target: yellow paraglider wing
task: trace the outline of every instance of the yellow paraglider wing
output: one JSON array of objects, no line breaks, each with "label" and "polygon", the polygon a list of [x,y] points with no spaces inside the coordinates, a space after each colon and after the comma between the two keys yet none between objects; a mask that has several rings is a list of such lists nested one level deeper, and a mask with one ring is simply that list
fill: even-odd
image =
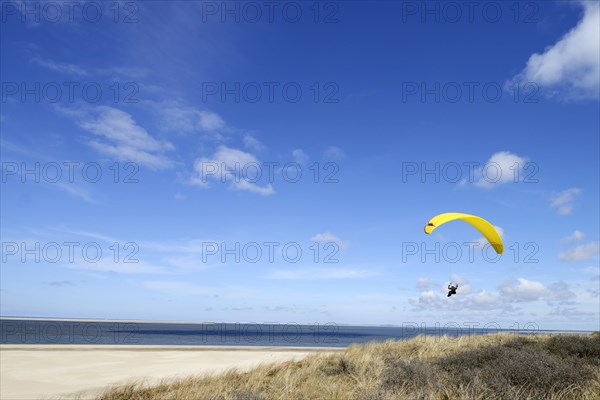
[{"label": "yellow paraglider wing", "polygon": [[477,216],[461,213],[443,213],[432,218],[427,224],[424,229],[426,234],[431,234],[433,230],[449,221],[460,220],[467,222],[480,232],[492,246],[498,254],[503,254],[503,243],[501,238],[494,226],[484,219]]}]

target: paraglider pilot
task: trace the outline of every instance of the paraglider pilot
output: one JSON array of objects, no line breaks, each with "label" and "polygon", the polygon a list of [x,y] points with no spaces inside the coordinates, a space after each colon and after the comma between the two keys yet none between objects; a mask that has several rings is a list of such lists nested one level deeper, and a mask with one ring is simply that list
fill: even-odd
[{"label": "paraglider pilot", "polygon": [[449,289],[448,296],[449,297],[454,294],[456,294],[456,291],[458,287],[458,284],[456,284],[450,283],[448,286],[448,291]]}]

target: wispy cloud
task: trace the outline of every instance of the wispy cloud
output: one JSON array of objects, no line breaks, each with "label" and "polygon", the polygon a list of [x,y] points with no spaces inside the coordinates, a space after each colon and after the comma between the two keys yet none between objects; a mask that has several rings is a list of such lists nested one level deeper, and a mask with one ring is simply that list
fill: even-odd
[{"label": "wispy cloud", "polygon": [[566,251],[559,253],[558,259],[562,261],[584,261],[593,258],[597,258],[599,254],[600,244],[599,242],[590,242],[590,243],[579,245],[572,248]]},{"label": "wispy cloud", "polygon": [[456,275],[450,279],[459,284],[459,290],[460,296],[454,296],[451,301],[444,295],[445,287],[438,291],[431,289],[429,284],[423,284],[422,277],[417,283],[420,293],[418,298],[409,299],[409,303],[414,306],[414,310],[421,311],[426,310],[436,311],[443,310],[454,310],[458,311],[469,310],[476,311],[499,310],[507,312],[516,311],[515,304],[543,301],[548,305],[554,305],[559,304],[563,305],[572,304],[576,296],[567,283],[561,281],[553,283],[547,286],[540,282],[521,278],[506,281],[499,286],[497,293],[486,290],[480,290],[472,293],[468,282],[460,276]]},{"label": "wispy cloud", "polygon": [[569,285],[563,281],[555,282],[547,286],[540,282],[524,279],[526,278],[517,278],[519,279],[505,282],[499,286],[499,290],[505,301],[519,302],[528,302],[544,300],[550,304],[557,302],[564,304],[570,303],[576,296],[574,292],[570,290]]},{"label": "wispy cloud", "polygon": [[134,162],[152,169],[158,170],[172,167],[173,163],[164,153],[175,149],[170,142],[158,140],[151,136],[143,127],[139,126],[130,114],[112,107],[104,106],[99,106],[90,110],[80,110],[58,109],[65,114],[77,118],[79,126],[95,135],[87,142],[92,148],[119,161]]},{"label": "wispy cloud", "polygon": [[89,203],[95,204],[97,203],[88,190],[77,185],[73,183],[61,182],[57,182],[50,185],[54,185],[64,191],[73,196],[80,198]]},{"label": "wispy cloud", "polygon": [[502,284],[499,289],[501,294],[513,301],[519,302],[530,301],[535,301],[541,299],[546,292],[546,288],[541,282],[531,281],[523,278],[519,278],[515,281],[510,281]]},{"label": "wispy cloud", "polygon": [[579,310],[574,306],[569,307],[557,307],[547,315],[562,317],[570,319],[577,319],[582,317],[586,318],[590,318],[597,314],[590,312],[583,311]]},{"label": "wispy cloud", "polygon": [[[206,110],[204,110],[189,106],[178,101],[164,101],[162,102],[149,102],[150,105],[154,107],[161,119],[161,125],[164,130],[181,134],[200,133],[213,133],[221,131],[226,128],[226,124],[222,117],[216,113]],[[222,135],[215,135],[214,139],[222,139]]]},{"label": "wispy cloud", "polygon": [[305,164],[308,160],[309,158],[307,154],[301,149],[294,149],[292,152],[292,156],[295,162],[299,164]]},{"label": "wispy cloud", "polygon": [[369,277],[376,275],[375,271],[344,268],[308,268],[304,269],[276,270],[271,273],[266,277],[270,279],[293,280],[316,280],[357,279]]},{"label": "wispy cloud", "polygon": [[254,308],[250,306],[246,306],[248,307],[237,307],[225,308],[225,310],[238,311],[252,311]]},{"label": "wispy cloud", "polygon": [[196,160],[194,164],[195,173],[191,178],[190,183],[205,188],[209,187],[209,182],[229,182],[230,189],[248,191],[266,196],[276,193],[270,183],[262,186],[255,182],[255,178],[247,176],[244,171],[255,173],[257,168],[260,172],[262,167],[257,158],[253,155],[238,149],[231,148],[224,146],[219,146],[215,153],[209,158],[204,157]]},{"label": "wispy cloud", "polygon": [[33,58],[29,61],[38,65],[53,71],[65,74],[72,75],[85,76],[89,75],[89,72],[83,68],[77,65],[65,63],[57,62],[52,60],[46,59],[37,58]]},{"label": "wispy cloud", "polygon": [[125,262],[122,260],[115,262],[109,257],[105,257],[96,262],[91,262],[82,258],[80,259],[76,259],[74,263],[63,264],[64,266],[69,268],[99,272],[121,274],[164,274],[168,272],[163,267],[155,265],[151,263],[142,261],[132,262]]},{"label": "wispy cloud", "polygon": [[554,194],[551,199],[551,206],[556,209],[559,215],[568,215],[572,213],[574,207],[573,203],[576,197],[580,195],[582,191],[578,188],[570,188],[560,192]]},{"label": "wispy cloud", "polygon": [[515,183],[520,181],[523,176],[523,169],[528,161],[527,158],[507,151],[502,151],[494,153],[482,167],[475,170],[475,180],[474,185],[478,187],[488,189],[497,186],[509,183]]},{"label": "wispy cloud", "polygon": [[96,239],[102,241],[106,243],[125,242],[114,237],[95,232],[85,231],[74,229],[67,229],[56,227],[58,228],[52,228],[53,232],[54,231],[70,234],[68,235],[74,235],[86,237]]},{"label": "wispy cloud", "polygon": [[214,292],[214,289],[204,287],[187,282],[181,281],[167,281],[162,280],[158,281],[146,281],[141,283],[142,287],[152,290],[168,294],[179,295],[211,296]]},{"label": "wispy cloud", "polygon": [[[204,270],[224,265],[213,258],[203,257],[203,252],[215,247],[208,247],[208,242],[212,246],[217,245],[221,241],[211,240],[192,240],[166,241],[162,242],[158,241],[137,240],[131,237],[127,240],[103,233],[58,227],[50,228],[49,232],[41,231],[42,235],[55,238],[66,233],[68,239],[63,239],[67,241],[85,243],[81,238],[89,238],[94,240],[107,252],[99,262],[91,262],[78,258],[69,266],[71,267],[96,271],[134,274],[138,273],[143,274],[185,273],[191,271]],[[109,251],[115,243],[120,243],[125,249],[116,261],[112,259],[113,252]]]},{"label": "wispy cloud", "polygon": [[146,68],[132,67],[124,67],[112,66],[112,67],[96,69],[98,70],[94,71],[101,75],[108,75],[112,77],[118,76],[136,79],[140,79],[146,77],[150,72],[150,70]]},{"label": "wispy cloud", "polygon": [[600,266],[589,266],[585,268],[584,267],[584,272],[591,275],[591,280],[596,281],[600,281]]},{"label": "wispy cloud", "polygon": [[430,287],[431,283],[429,278],[423,277],[422,277],[418,279],[417,284],[416,286],[418,290],[422,292],[424,291],[428,291]]},{"label": "wispy cloud", "polygon": [[333,243],[337,244],[340,249],[345,250],[349,247],[349,243],[339,238],[339,237],[328,231],[323,233],[319,233],[313,236],[311,239],[313,242],[326,243]]},{"label": "wispy cloud", "polygon": [[113,77],[118,76],[137,79],[143,78],[148,75],[149,70],[144,68],[128,67],[121,67],[113,66],[106,68],[86,68],[79,65],[61,62],[46,58],[34,57],[29,61],[49,70],[63,74],[69,75],[86,76],[92,76],[96,75],[101,76],[108,76]]},{"label": "wispy cloud", "polygon": [[585,237],[584,233],[578,230],[575,230],[572,234],[562,239],[563,242],[576,242],[581,240]]},{"label": "wispy cloud", "polygon": [[74,282],[69,280],[64,280],[60,281],[55,281],[47,282],[48,285],[51,286],[57,287],[72,286],[74,285]]},{"label": "wispy cloud", "polygon": [[334,161],[340,161],[346,158],[347,157],[345,153],[341,148],[334,146],[330,146],[324,151],[323,156],[324,159]]},{"label": "wispy cloud", "polygon": [[254,137],[248,134],[246,134],[243,139],[244,145],[247,148],[254,151],[261,151],[265,149],[266,147],[264,144]]},{"label": "wispy cloud", "polygon": [[530,57],[524,70],[514,78],[512,82],[533,82],[544,87],[547,94],[567,99],[577,99],[598,98],[600,89],[600,3],[592,1],[580,1],[572,3],[582,5],[584,9],[583,17],[576,26],[567,33],[555,44],[545,49],[543,53],[535,53]]}]

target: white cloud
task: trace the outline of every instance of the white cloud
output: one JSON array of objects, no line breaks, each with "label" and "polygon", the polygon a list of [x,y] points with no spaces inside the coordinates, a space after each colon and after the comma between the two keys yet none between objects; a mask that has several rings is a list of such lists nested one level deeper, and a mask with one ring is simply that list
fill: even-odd
[{"label": "white cloud", "polygon": [[588,312],[579,310],[575,307],[557,307],[547,315],[553,316],[557,316],[572,319],[577,319],[582,317],[589,318],[593,317],[598,314],[592,312]]},{"label": "white cloud", "polygon": [[[214,132],[223,130],[226,126],[225,121],[217,114],[213,112],[199,109],[182,104],[176,101],[165,101],[158,103],[151,103],[156,109],[162,119],[161,122],[162,128],[170,132],[174,132],[186,134],[197,132]],[[220,134],[215,137],[221,139]]]},{"label": "white cloud", "polygon": [[584,269],[584,271],[587,273],[592,275],[592,276],[591,280],[596,281],[600,280],[600,266],[589,266]]},{"label": "white cloud", "polygon": [[434,311],[446,310],[461,311],[477,311],[500,310],[513,312],[519,310],[514,307],[512,303],[520,303],[540,301],[544,301],[551,306],[558,304],[563,305],[573,304],[573,300],[577,296],[570,289],[569,285],[561,281],[552,283],[547,287],[542,283],[521,278],[503,283],[498,288],[498,293],[482,290],[473,293],[467,280],[458,275],[453,275],[450,280],[459,284],[458,293],[449,300],[445,294],[447,290],[445,284],[435,291],[429,289],[428,281],[424,278],[418,279],[417,286],[420,291],[418,298],[409,299],[409,303],[414,306],[415,311],[429,310]]},{"label": "white cloud", "polygon": [[301,149],[295,149],[291,152],[295,162],[299,164],[305,164],[308,160],[309,159],[307,154]]},{"label": "white cloud", "polygon": [[343,268],[333,268],[329,269],[321,268],[322,269],[314,268],[307,268],[305,269],[276,270],[269,274],[266,278],[285,280],[309,280],[352,279],[356,279],[368,277],[376,275],[374,271]]},{"label": "white cloud", "polygon": [[582,240],[585,236],[581,231],[577,230],[575,230],[572,234],[562,239],[563,242],[574,242]]},{"label": "white cloud", "polygon": [[566,251],[559,253],[558,258],[562,261],[582,261],[590,259],[594,257],[598,257],[600,246],[600,242],[591,242],[586,244],[580,245]]},{"label": "white cloud", "polygon": [[212,112],[206,111],[200,111],[199,114],[200,117],[198,123],[200,128],[205,131],[212,131],[221,129],[225,127],[225,123],[221,117],[217,114]]},{"label": "white cloud", "polygon": [[243,139],[244,143],[245,146],[250,149],[256,151],[260,151],[264,149],[265,149],[265,147],[259,140],[254,137],[250,135],[245,135]]},{"label": "white cloud", "polygon": [[425,291],[426,291],[430,288],[430,284],[431,284],[429,279],[424,277],[422,277],[418,279],[417,284],[417,289],[422,292]]},{"label": "white cloud", "polygon": [[89,192],[85,189],[73,183],[62,182],[58,182],[53,185],[55,185],[64,191],[72,195],[80,198],[90,203],[95,204],[96,202]]},{"label": "white cloud", "polygon": [[50,70],[61,73],[66,74],[82,76],[97,75],[107,75],[112,77],[116,76],[137,79],[141,79],[148,75],[149,70],[144,68],[128,67],[119,67],[115,66],[107,68],[84,68],[74,64],[64,63],[48,59],[43,59],[38,57],[34,57],[29,61]]},{"label": "white cloud", "polygon": [[127,78],[136,79],[141,79],[147,76],[151,72],[148,68],[126,67],[122,67],[115,66],[107,68],[100,68],[95,71],[101,75],[109,75],[114,78],[116,76]]},{"label": "white cloud", "polygon": [[542,283],[528,280],[520,277],[518,280],[503,283],[499,288],[501,294],[509,300],[516,302],[526,302],[543,300],[550,304],[557,302],[561,304],[570,304],[572,300],[576,297],[575,293],[571,291],[569,285],[563,281],[555,282],[546,287]]},{"label": "white cloud", "polygon": [[418,301],[421,304],[431,304],[440,300],[439,295],[430,290],[425,290],[427,291],[422,291],[419,296]]},{"label": "white cloud", "polygon": [[216,256],[208,257],[193,251],[184,252],[178,253],[172,253],[163,258],[163,262],[179,271],[186,271],[184,270],[193,271],[204,270],[220,266],[220,258],[217,262]]},{"label": "white cloud", "polygon": [[600,297],[600,289],[587,289],[587,291],[592,298],[596,298]]},{"label": "white cloud", "polygon": [[312,241],[322,243],[336,243],[340,249],[345,250],[349,247],[349,243],[344,241],[335,235],[328,231],[323,233],[319,233],[315,235],[311,239]]},{"label": "white cloud", "polygon": [[324,151],[323,158],[329,160],[334,161],[338,161],[342,160],[346,158],[346,155],[344,151],[338,147],[332,146],[330,146]]},{"label": "white cloud", "polygon": [[[450,282],[454,283],[459,285],[459,288],[462,294],[467,294],[471,293],[471,287],[468,281],[463,276],[456,274],[452,274],[450,277]],[[442,289],[445,290],[447,289],[447,286],[448,285],[444,284]]]},{"label": "white cloud", "polygon": [[409,299],[409,304],[413,305],[415,309],[419,311],[428,310],[434,311],[447,310],[461,311],[468,310],[490,310],[494,309],[511,310],[512,306],[504,302],[495,294],[486,291],[472,292],[469,282],[462,276],[453,273],[450,278],[451,282],[458,284],[458,294],[449,300],[447,294],[448,291],[446,282],[439,286],[439,290],[430,290],[430,282],[428,278],[419,278],[417,282],[417,287],[420,292],[418,298]]},{"label": "white cloud", "polygon": [[92,238],[108,243],[123,242],[127,241],[120,240],[114,237],[104,235],[103,233],[84,231],[67,229],[57,228],[53,228],[54,230],[71,235],[75,235]]},{"label": "white cloud", "polygon": [[165,169],[171,167],[172,163],[163,153],[175,148],[170,142],[160,141],[151,136],[146,130],[138,125],[130,114],[108,106],[99,106],[90,113],[84,113],[75,112],[70,115],[82,117],[78,123],[82,128],[96,135],[100,139],[92,139],[88,143],[91,147],[120,161],[134,162],[153,169]]},{"label": "white cloud", "polygon": [[498,302],[498,297],[494,294],[486,291],[483,291],[476,293],[472,296],[472,300],[475,305],[479,308],[485,308],[496,307]]},{"label": "white cloud", "polygon": [[213,294],[213,290],[196,285],[188,282],[178,281],[146,281],[141,283],[141,286],[153,290],[168,294],[174,294],[178,295],[182,294],[187,295],[194,295],[209,296]]},{"label": "white cloud", "polygon": [[88,71],[78,66],[73,64],[61,63],[50,60],[37,58],[34,58],[30,61],[53,71],[66,74],[84,76],[88,75]]},{"label": "white cloud", "polygon": [[[176,242],[135,240],[134,243],[142,249],[145,256],[155,256],[159,263],[175,266],[189,267],[189,266],[205,268],[208,266],[199,264],[203,261],[202,254],[207,248],[207,243],[218,245],[222,241],[212,238],[203,240],[198,239],[188,240],[176,240]],[[61,228],[52,228],[53,231],[50,237],[56,237],[58,232],[67,234],[71,238],[79,236],[87,238],[92,238],[110,245],[117,243],[127,243],[131,240],[106,235],[99,232],[93,232]],[[162,253],[159,258],[156,253]],[[189,264],[182,262],[190,260]],[[191,261],[195,262],[193,265]]]},{"label": "white cloud", "polygon": [[243,190],[248,191],[259,194],[263,196],[268,196],[274,194],[275,192],[271,184],[261,186],[243,179],[238,182],[232,183],[232,187],[237,190]]},{"label": "white cloud", "polygon": [[571,292],[569,285],[563,281],[560,281],[550,284],[544,296],[544,298],[549,304],[553,304],[554,302],[558,302],[561,304],[572,304],[572,300],[577,296],[572,290]]},{"label": "white cloud", "polygon": [[207,188],[210,180],[224,182],[229,182],[232,189],[248,191],[260,194],[266,196],[274,194],[275,192],[271,184],[260,186],[255,181],[266,171],[262,171],[262,165],[255,156],[251,154],[238,149],[231,148],[224,146],[219,146],[211,158],[201,158],[196,160],[194,164],[195,173],[191,178],[190,183]]},{"label": "white cloud", "polygon": [[499,288],[501,294],[506,297],[516,302],[534,301],[539,300],[543,297],[546,292],[545,286],[541,282],[532,281],[519,277],[517,281],[505,282]]},{"label": "white cloud", "polygon": [[483,166],[475,170],[475,186],[483,188],[491,188],[495,186],[520,181],[523,176],[523,168],[527,162],[527,158],[519,156],[513,153],[506,151],[501,151],[493,154]]},{"label": "white cloud", "polygon": [[548,95],[559,95],[568,99],[593,98],[597,99],[600,87],[600,3],[591,1],[574,2],[583,6],[584,14],[579,23],[561,38],[557,43],[545,49],[543,53],[538,53],[531,55],[524,70],[512,80],[518,82],[533,82],[549,90]]},{"label": "white cloud", "polygon": [[164,268],[144,261],[130,262],[116,262],[108,257],[107,259],[103,258],[96,262],[91,262],[81,259],[74,263],[65,264],[66,267],[76,269],[87,270],[97,272],[101,272],[121,274],[163,274],[167,272]]},{"label": "white cloud", "polygon": [[556,209],[560,215],[569,215],[573,210],[573,202],[577,196],[581,195],[581,189],[577,188],[570,188],[560,192],[554,194],[551,199],[551,206]]}]

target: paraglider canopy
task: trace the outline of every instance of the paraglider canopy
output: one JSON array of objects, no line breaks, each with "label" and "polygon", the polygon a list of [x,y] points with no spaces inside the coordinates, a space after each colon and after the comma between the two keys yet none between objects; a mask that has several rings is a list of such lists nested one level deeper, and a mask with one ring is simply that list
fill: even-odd
[{"label": "paraglider canopy", "polygon": [[454,220],[461,220],[467,222],[480,232],[499,255],[503,253],[503,243],[499,234],[492,224],[480,217],[462,213],[443,213],[434,217],[428,222],[424,228],[425,233],[430,234],[439,226]]}]

